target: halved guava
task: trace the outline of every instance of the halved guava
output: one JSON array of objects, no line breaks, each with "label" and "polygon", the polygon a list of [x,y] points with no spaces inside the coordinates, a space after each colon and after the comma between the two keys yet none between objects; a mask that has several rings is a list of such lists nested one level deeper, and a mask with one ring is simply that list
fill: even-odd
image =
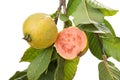
[{"label": "halved guava", "polygon": [[57,51],[59,55],[65,59],[71,60],[77,57],[77,56],[81,56],[86,52],[88,43],[87,37],[84,31],[83,31],[76,27],[69,27],[64,29],[60,32],[59,33],[57,39],[55,43],[55,46]]}]

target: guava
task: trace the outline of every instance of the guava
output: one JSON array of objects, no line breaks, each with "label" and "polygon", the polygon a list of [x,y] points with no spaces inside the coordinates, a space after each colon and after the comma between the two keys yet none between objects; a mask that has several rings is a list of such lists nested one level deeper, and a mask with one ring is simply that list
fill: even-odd
[{"label": "guava", "polygon": [[64,29],[60,32],[58,34],[57,41],[56,39],[55,46],[57,51],[60,56],[65,59],[70,60],[77,58],[79,56],[81,56],[87,51],[88,47],[88,40],[86,35],[85,32],[76,27],[71,26],[71,27],[66,28]]},{"label": "guava", "polygon": [[31,46],[32,47],[38,49],[46,48],[52,45],[56,40],[58,33],[58,31],[56,25],[54,21],[48,14],[42,13],[37,13],[30,15],[25,21],[23,25],[23,30],[24,38]]}]

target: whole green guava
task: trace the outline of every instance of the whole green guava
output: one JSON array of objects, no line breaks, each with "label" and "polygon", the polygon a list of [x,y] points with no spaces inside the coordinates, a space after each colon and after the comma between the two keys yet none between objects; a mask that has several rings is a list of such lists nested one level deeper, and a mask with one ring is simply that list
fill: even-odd
[{"label": "whole green guava", "polygon": [[54,21],[49,15],[42,13],[36,13],[31,15],[25,20],[25,21],[23,25],[23,30],[24,38],[31,46],[32,47],[38,49],[46,48],[52,45],[56,40],[58,32],[56,25]]}]

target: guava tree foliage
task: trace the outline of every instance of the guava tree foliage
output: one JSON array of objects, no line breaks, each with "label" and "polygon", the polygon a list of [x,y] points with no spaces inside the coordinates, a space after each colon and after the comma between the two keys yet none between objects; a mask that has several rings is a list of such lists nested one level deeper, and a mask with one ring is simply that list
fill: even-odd
[{"label": "guava tree foliage", "polygon": [[[58,8],[51,16],[55,21],[56,25],[58,21],[59,20],[63,21],[64,27],[64,28],[74,25],[80,29],[86,32],[88,39],[88,45],[91,52],[91,54],[92,54],[101,61],[98,66],[99,74],[99,80],[120,80],[120,70],[112,63],[114,62],[108,61],[109,56],[110,57],[112,57],[116,60],[120,62],[120,37],[116,36],[115,32],[114,32],[113,28],[109,22],[103,17],[107,16],[111,16],[115,15],[118,11],[105,6],[95,0],[67,0],[69,1],[63,0],[59,0],[60,3]],[[23,71],[18,71],[9,79],[12,80],[72,80],[74,77],[76,72],[80,57],[77,58],[73,60],[68,60],[64,59],[58,55],[56,49],[54,45],[51,45],[50,47],[43,49],[36,49],[32,47],[28,48],[25,52],[22,58],[21,57],[21,62],[29,62],[30,64],[28,67],[28,68]],[[68,18],[72,15],[73,19]]]}]

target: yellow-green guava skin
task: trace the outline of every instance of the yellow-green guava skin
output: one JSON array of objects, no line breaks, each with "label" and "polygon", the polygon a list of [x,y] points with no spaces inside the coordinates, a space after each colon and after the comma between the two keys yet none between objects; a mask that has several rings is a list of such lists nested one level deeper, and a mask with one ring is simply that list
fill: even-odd
[{"label": "yellow-green guava skin", "polygon": [[46,48],[52,45],[56,40],[58,32],[57,27],[54,21],[49,15],[42,13],[36,13],[31,15],[25,20],[25,21],[23,25],[23,32],[24,36],[27,34],[29,34],[31,39],[31,41],[27,41],[30,45],[32,47],[37,49],[41,49]]}]

